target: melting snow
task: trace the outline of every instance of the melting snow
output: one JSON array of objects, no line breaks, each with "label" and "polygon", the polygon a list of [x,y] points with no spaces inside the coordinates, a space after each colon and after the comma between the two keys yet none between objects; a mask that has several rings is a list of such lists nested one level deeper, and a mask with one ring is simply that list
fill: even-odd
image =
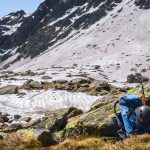
[{"label": "melting snow", "polygon": [[32,91],[25,93],[27,94],[22,96],[16,95],[4,95],[0,96],[0,108],[1,112],[6,112],[10,114],[17,114],[26,115],[33,114],[31,115],[37,114],[41,114],[47,111],[50,111],[62,108],[76,107],[84,110],[85,111],[89,110],[90,107],[92,103],[94,103],[100,96],[99,97],[95,96],[90,96],[84,93],[73,93],[65,91],[54,91],[50,90],[46,91],[42,90],[44,91]]},{"label": "melting snow", "polygon": [[57,22],[66,18],[72,13],[78,9],[77,5],[76,7],[73,7],[73,8],[66,11],[65,15],[64,15],[56,20],[47,25],[47,26],[51,26],[55,24]]}]

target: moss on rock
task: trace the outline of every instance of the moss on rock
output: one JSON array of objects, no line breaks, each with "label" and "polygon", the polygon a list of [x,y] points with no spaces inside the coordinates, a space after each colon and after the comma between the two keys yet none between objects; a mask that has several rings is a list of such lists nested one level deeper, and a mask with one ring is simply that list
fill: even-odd
[{"label": "moss on rock", "polygon": [[23,135],[24,135],[30,138],[33,138],[34,136],[33,130],[29,129],[20,129],[22,130],[18,130],[17,133]]},{"label": "moss on rock", "polygon": [[76,136],[82,134],[90,135],[94,135],[115,136],[116,134],[117,129],[118,131],[118,126],[115,118],[113,112],[113,102],[107,104],[101,107],[94,110],[89,111],[89,112],[79,116],[80,117],[76,118],[67,124],[65,129],[64,131],[64,135],[65,137],[69,137]]}]

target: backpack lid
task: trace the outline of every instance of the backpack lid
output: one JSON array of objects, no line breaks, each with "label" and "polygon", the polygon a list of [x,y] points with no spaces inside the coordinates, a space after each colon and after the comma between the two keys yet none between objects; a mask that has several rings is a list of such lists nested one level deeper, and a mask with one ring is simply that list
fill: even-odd
[{"label": "backpack lid", "polygon": [[122,105],[126,106],[134,110],[138,107],[141,106],[142,106],[142,99],[136,95],[134,94],[127,94],[122,97],[121,98],[119,104]]}]

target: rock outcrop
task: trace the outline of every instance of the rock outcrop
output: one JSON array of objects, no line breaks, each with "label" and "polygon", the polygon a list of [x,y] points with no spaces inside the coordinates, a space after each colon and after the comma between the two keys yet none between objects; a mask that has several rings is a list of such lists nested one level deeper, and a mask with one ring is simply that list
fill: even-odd
[{"label": "rock outcrop", "polygon": [[18,86],[14,85],[10,85],[0,88],[0,95],[10,94],[14,94],[18,93]]},{"label": "rock outcrop", "polygon": [[43,87],[41,83],[37,81],[31,80],[26,81],[23,85],[23,88],[28,89],[42,89]]},{"label": "rock outcrop", "polygon": [[135,83],[144,82],[148,82],[149,80],[149,78],[145,77],[138,73],[134,75],[135,74],[132,74],[128,75],[127,80],[128,83]]},{"label": "rock outcrop", "polygon": [[78,109],[71,107],[73,108],[65,109],[61,109],[51,112],[47,113],[41,122],[35,126],[38,126],[38,128],[45,128],[51,131],[52,132],[56,131],[60,131],[60,130],[64,129],[67,123],[68,118],[76,116],[83,113],[82,110]]},{"label": "rock outcrop", "polygon": [[[115,136],[117,131],[118,127],[115,117],[113,113],[113,104],[116,99],[117,98],[110,95],[106,95],[108,96],[105,96],[100,100],[92,105],[90,111],[84,114],[74,118],[69,119],[65,129],[64,132],[64,136],[68,137],[77,136],[82,135],[80,134],[96,135],[111,136]],[[104,101],[105,99],[105,103]]]},{"label": "rock outcrop", "polygon": [[140,8],[149,9],[150,7],[150,0],[135,0],[135,2],[134,3],[138,6],[140,6]]}]

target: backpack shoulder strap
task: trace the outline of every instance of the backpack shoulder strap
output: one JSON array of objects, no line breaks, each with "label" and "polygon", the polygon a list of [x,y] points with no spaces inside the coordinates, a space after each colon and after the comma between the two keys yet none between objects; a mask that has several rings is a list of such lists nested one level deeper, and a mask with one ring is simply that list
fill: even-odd
[{"label": "backpack shoulder strap", "polygon": [[117,113],[116,109],[117,105],[118,103],[119,105],[119,100],[115,102],[114,105],[114,111],[117,121],[118,125],[120,128],[124,128],[123,121],[122,123],[122,118],[120,113]]},{"label": "backpack shoulder strap", "polygon": [[116,115],[116,112],[117,114],[116,107],[119,102],[119,100],[115,102],[114,105],[114,112]]}]

